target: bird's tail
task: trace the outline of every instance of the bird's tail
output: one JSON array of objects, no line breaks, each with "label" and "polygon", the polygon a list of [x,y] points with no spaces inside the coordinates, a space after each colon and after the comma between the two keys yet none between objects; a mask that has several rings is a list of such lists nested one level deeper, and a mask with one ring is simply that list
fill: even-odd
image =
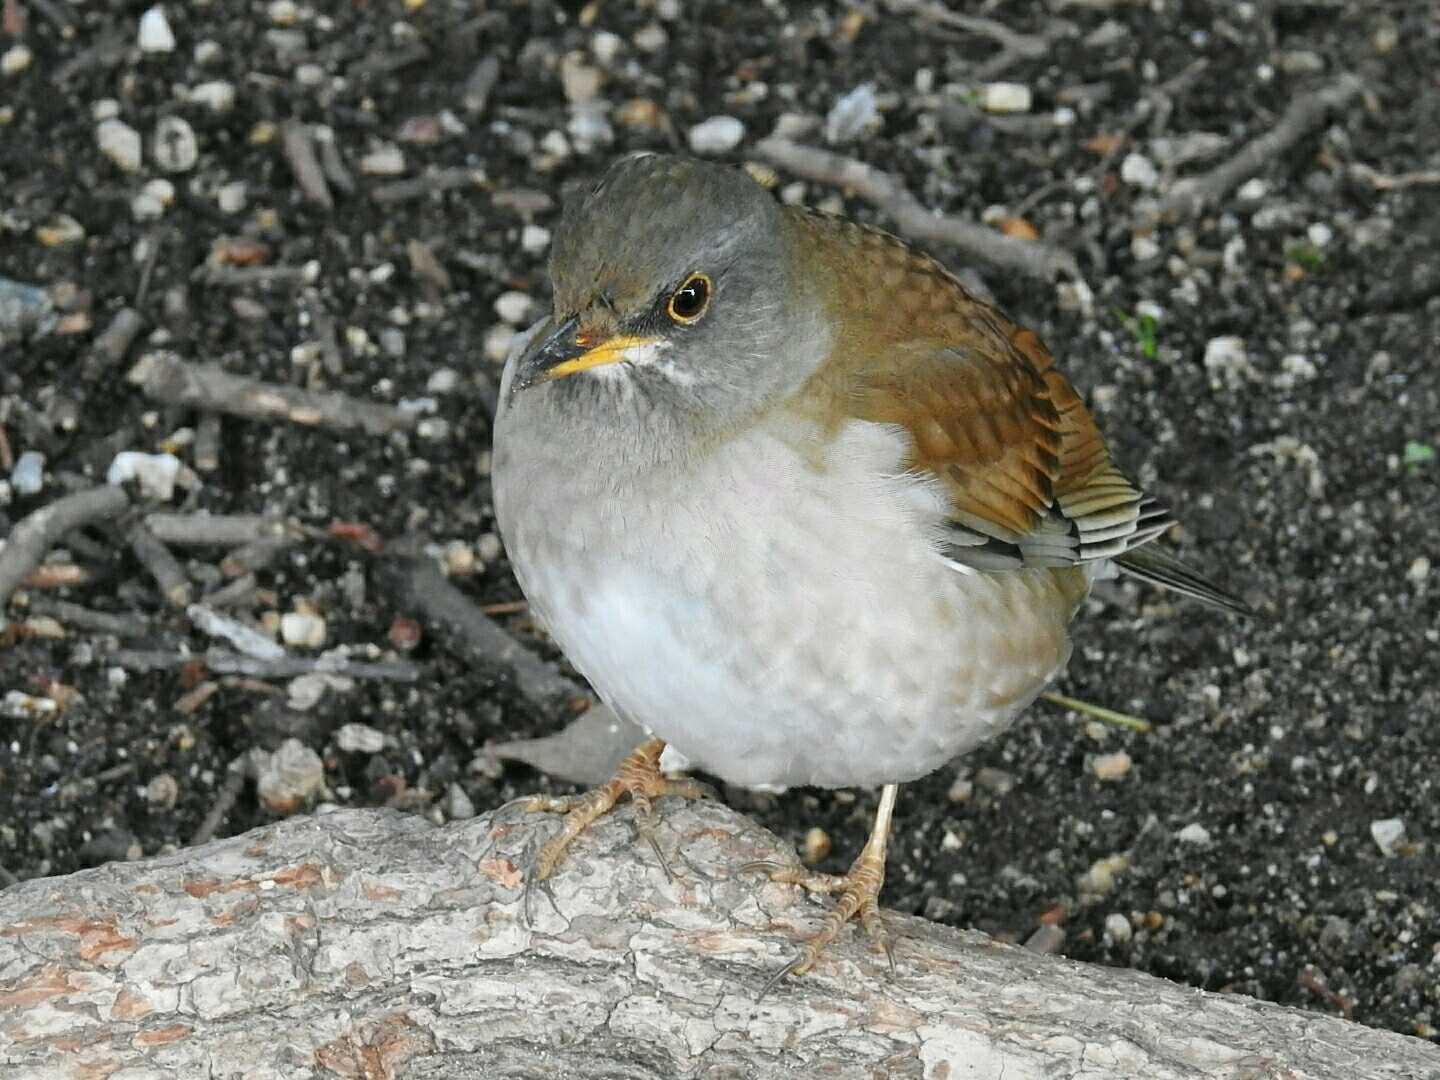
[{"label": "bird's tail", "polygon": [[1242,600],[1211,582],[1179,560],[1152,544],[1146,544],[1113,557],[1113,562],[1125,571],[1151,583],[1199,600],[1204,603],[1248,617],[1257,617],[1257,612]]}]

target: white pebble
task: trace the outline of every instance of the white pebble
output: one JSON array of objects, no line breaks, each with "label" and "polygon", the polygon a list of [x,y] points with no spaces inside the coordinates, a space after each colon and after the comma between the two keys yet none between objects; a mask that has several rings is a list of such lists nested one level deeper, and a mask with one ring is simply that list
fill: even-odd
[{"label": "white pebble", "polygon": [[491,326],[486,332],[483,341],[483,350],[486,358],[496,364],[503,364],[506,360],[512,345],[517,335],[515,329],[506,323],[499,323]]},{"label": "white pebble", "polygon": [[497,533],[488,532],[481,535],[477,544],[477,550],[482,562],[491,563],[499,559],[503,553],[503,544]]},{"label": "white pebble", "polygon": [[692,127],[687,135],[690,148],[694,153],[704,155],[715,155],[727,153],[739,145],[745,134],[745,125],[737,118],[722,115],[711,117]]},{"label": "white pebble", "polygon": [[291,0],[275,0],[269,5],[267,11],[270,20],[274,25],[286,27],[292,26],[299,21],[300,12],[298,6]]},{"label": "white pebble", "polygon": [[259,659],[274,660],[282,658],[285,654],[284,649],[264,633],[238,620],[198,603],[187,606],[186,614],[194,626],[202,632],[228,641],[241,652]]},{"label": "white pebble", "polygon": [[90,109],[92,118],[97,124],[105,120],[116,118],[120,115],[121,109],[120,102],[112,98],[102,98],[93,102]]},{"label": "white pebble", "polygon": [[116,455],[107,471],[106,482],[111,485],[122,485],[131,480],[137,481],[143,496],[161,501],[167,501],[172,497],[176,480],[181,468],[181,462],[172,453],[150,454],[134,451],[122,451]]},{"label": "white pebble", "polygon": [[591,42],[591,49],[596,59],[605,67],[611,66],[624,46],[623,39],[613,33],[606,31],[601,31],[596,33]]},{"label": "white pebble", "polygon": [[121,120],[110,118],[99,123],[96,132],[98,145],[101,152],[123,171],[130,172],[138,171],[142,161],[142,141],[139,133]]},{"label": "white pebble", "polygon": [[1124,749],[1113,753],[1098,755],[1091,762],[1092,771],[1097,778],[1103,781],[1116,780],[1125,776],[1130,770],[1132,763],[1130,755]]},{"label": "white pebble", "polygon": [[221,186],[216,193],[217,205],[222,212],[228,214],[235,214],[240,212],[245,208],[247,200],[247,191],[246,184],[242,181],[232,181]]},{"label": "white pebble", "polygon": [[1132,937],[1132,927],[1128,918],[1123,914],[1116,912],[1106,916],[1104,923],[1104,936],[1115,944],[1123,944],[1129,942]]},{"label": "white pebble", "polygon": [[222,46],[212,39],[205,39],[196,44],[193,51],[193,58],[197,65],[205,66],[217,62],[224,54]]},{"label": "white pebble", "polygon": [[30,67],[33,61],[33,53],[28,47],[22,44],[17,44],[0,55],[0,73],[7,77],[18,75]]},{"label": "white pebble", "polygon": [[459,375],[455,370],[447,367],[442,367],[432,372],[427,381],[426,387],[427,393],[440,395],[452,392],[459,385]]},{"label": "white pebble", "polygon": [[315,87],[323,83],[326,77],[326,71],[321,65],[313,63],[301,63],[295,70],[295,78],[298,84],[304,87]]},{"label": "white pebble", "polygon": [[581,104],[592,101],[597,97],[603,78],[603,73],[597,68],[585,62],[583,55],[577,52],[571,52],[560,61],[559,72],[565,99],[572,104]]},{"label": "white pebble", "polygon": [[1177,839],[1183,843],[1202,845],[1208,844],[1211,838],[1208,830],[1198,823],[1189,823],[1177,833]]},{"label": "white pebble", "polygon": [[366,175],[383,176],[394,176],[402,174],[406,167],[404,155],[398,147],[392,144],[383,144],[361,158],[359,165],[360,171]]},{"label": "white pebble", "polygon": [[45,462],[45,454],[32,450],[23,452],[16,461],[10,476],[10,483],[15,493],[22,495],[37,494],[43,487],[43,470]]},{"label": "white pebble", "polygon": [[447,819],[452,820],[467,820],[475,816],[476,810],[473,802],[458,784],[450,784],[442,801],[442,809]]},{"label": "white pebble", "polygon": [[1388,857],[1394,855],[1398,846],[1404,842],[1406,833],[1404,822],[1399,818],[1373,820],[1370,825],[1371,836],[1383,854]]},{"label": "white pebble", "polygon": [[281,619],[281,638],[288,645],[313,649],[322,647],[325,643],[327,631],[326,621],[318,615],[304,612],[286,612]]},{"label": "white pebble", "polygon": [[318,792],[323,783],[324,765],[318,754],[295,738],[289,738],[262,764],[257,777],[257,793],[262,803],[273,812],[287,813],[297,809],[302,802]]},{"label": "white pebble", "polygon": [[234,84],[224,80],[213,80],[198,84],[191,89],[188,96],[191,103],[209,108],[213,113],[227,113],[233,108],[237,95]]},{"label": "white pebble", "polygon": [[1265,180],[1257,177],[1249,180],[1242,184],[1237,190],[1237,198],[1243,202],[1259,202],[1268,194],[1269,186]]},{"label": "white pebble", "polygon": [[981,108],[990,113],[1024,113],[1030,110],[1032,103],[1031,89],[1027,85],[1008,82],[995,82],[984,85],[981,92]]},{"label": "white pebble", "polygon": [[1414,559],[1407,571],[1407,578],[1412,582],[1419,584],[1427,581],[1431,571],[1431,562],[1428,557],[1421,555]]},{"label": "white pebble", "polygon": [[1307,238],[1316,248],[1323,248],[1329,245],[1333,239],[1334,234],[1332,228],[1326,224],[1317,222],[1307,227]]},{"label": "white pebble", "polygon": [[643,52],[652,53],[662,50],[668,42],[668,33],[657,23],[651,23],[637,31],[634,37],[635,47]]},{"label": "white pebble", "polygon": [[140,20],[138,36],[138,45],[141,51],[147,53],[169,53],[175,49],[176,39],[161,5],[157,5],[145,11]]},{"label": "white pebble", "polygon": [[827,142],[833,145],[843,145],[871,132],[881,124],[874,83],[865,83],[843,95],[833,104],[825,120],[824,135]]},{"label": "white pebble", "polygon": [[1203,362],[1205,367],[1212,375],[1212,386],[1220,382],[1232,389],[1238,388],[1253,370],[1249,360],[1244,338],[1228,335],[1215,338],[1207,342]]},{"label": "white pebble", "polygon": [[336,744],[340,750],[350,753],[378,753],[383,749],[385,740],[384,734],[371,726],[356,722],[344,724],[335,734]]},{"label": "white pebble", "polygon": [[1146,156],[1133,151],[1125,157],[1121,167],[1121,178],[1128,184],[1146,190],[1152,189],[1158,184],[1159,176],[1157,168]]},{"label": "white pebble", "polygon": [[520,239],[522,250],[531,255],[537,255],[543,253],[549,246],[552,235],[550,231],[544,227],[532,224],[528,224],[523,227]]},{"label": "white pebble", "polygon": [[516,291],[508,291],[501,294],[494,303],[494,310],[503,321],[513,326],[524,325],[529,319],[534,307],[534,301],[528,294]]}]

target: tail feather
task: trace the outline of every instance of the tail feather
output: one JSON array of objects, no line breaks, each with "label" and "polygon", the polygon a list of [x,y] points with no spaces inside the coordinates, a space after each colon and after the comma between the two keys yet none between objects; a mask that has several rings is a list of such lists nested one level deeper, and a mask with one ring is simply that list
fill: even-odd
[{"label": "tail feather", "polygon": [[1150,543],[1113,556],[1113,562],[1128,573],[1154,584],[1193,598],[1210,605],[1248,617],[1257,617],[1258,613],[1241,599],[1214,584],[1173,556]]}]

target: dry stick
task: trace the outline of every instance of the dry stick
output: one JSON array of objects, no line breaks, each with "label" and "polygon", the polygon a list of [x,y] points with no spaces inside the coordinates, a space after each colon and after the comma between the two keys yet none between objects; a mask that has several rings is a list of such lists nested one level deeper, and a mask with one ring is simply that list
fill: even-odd
[{"label": "dry stick", "polygon": [[755,147],[762,160],[808,179],[851,189],[893,219],[899,232],[911,239],[944,243],[1000,267],[1048,281],[1060,276],[1081,277],[1078,264],[1072,254],[1040,242],[1014,239],[988,228],[927,210],[896,178],[856,159],[771,135]]},{"label": "dry stick", "polygon": [[320,162],[325,178],[335,187],[348,196],[356,190],[356,183],[345,164],[339,152],[338,143],[331,128],[323,126],[314,130],[314,139],[319,148]]},{"label": "dry stick", "polygon": [[81,368],[81,380],[87,382],[93,382],[102,376],[106,371],[120,363],[144,325],[144,318],[134,308],[126,307],[119,310],[103,332],[95,338]]},{"label": "dry stick", "polygon": [[135,612],[119,615],[92,610],[69,602],[34,596],[29,603],[29,609],[32,613],[49,616],[69,625],[94,632],[112,635],[119,638],[146,636],[153,628],[146,617]]},{"label": "dry stick", "polygon": [[434,170],[417,177],[397,181],[377,186],[371,190],[370,196],[373,201],[384,204],[406,201],[468,185],[477,187],[483,184],[485,177],[481,170],[465,167],[454,167]]},{"label": "dry stick", "polygon": [[1351,175],[1370,184],[1378,191],[1401,190],[1414,186],[1440,185],[1440,170],[1410,172],[1396,175],[1384,174],[1363,163],[1355,162],[1348,166]]},{"label": "dry stick", "polygon": [[1181,220],[1196,216],[1221,199],[1246,179],[1254,175],[1322,123],[1330,112],[1346,105],[1363,90],[1363,83],[1357,76],[1347,73],[1327,88],[1298,98],[1292,102],[1274,128],[1250,141],[1229,160],[1207,173],[1178,181],[1157,208],[1158,215],[1168,220]]},{"label": "dry stick", "polygon": [[322,168],[316,153],[314,140],[308,125],[296,120],[289,120],[282,126],[282,151],[306,199],[328,210],[334,209],[334,202]]},{"label": "dry stick", "polygon": [[430,621],[442,624],[458,634],[476,657],[512,672],[516,687],[526,699],[538,705],[560,701],[568,705],[586,696],[586,691],[512,637],[442,575],[440,570],[429,559],[397,559],[383,563],[382,578],[388,578],[402,605],[416,609]]},{"label": "dry stick", "polygon": [[1052,691],[1048,691],[1039,695],[1045,700],[1060,707],[1075,711],[1113,725],[1143,733],[1149,733],[1152,729],[1150,722],[1135,716],[1119,712]]},{"label": "dry stick", "polygon": [[127,537],[133,553],[154,579],[166,603],[171,607],[184,608],[191,602],[192,594],[190,583],[180,563],[164,544],[142,523],[137,522],[130,530]]},{"label": "dry stick", "polygon": [[31,513],[14,528],[0,554],[0,608],[4,607],[17,587],[40,563],[53,544],[66,532],[92,522],[115,517],[130,504],[124,491],[118,487],[103,485],[66,496]]},{"label": "dry stick", "polygon": [[215,609],[238,606],[249,603],[255,596],[259,582],[254,574],[248,573],[238,577],[217,589],[203,596],[202,601],[206,606]]},{"label": "dry stick", "polygon": [[145,517],[145,526],[162,542],[179,546],[212,546],[239,547],[265,539],[286,536],[291,529],[283,519],[259,515],[228,515],[153,513]]},{"label": "dry stick", "polygon": [[227,767],[225,780],[217,794],[216,800],[189,841],[190,846],[203,844],[209,841],[237,801],[247,779],[256,773],[255,763],[251,752],[247,751],[236,758]]},{"label": "dry stick", "polygon": [[260,678],[287,678],[316,673],[336,675],[365,680],[413,682],[419,679],[421,668],[407,661],[360,661],[334,656],[261,658],[243,654],[211,649],[204,654],[205,665],[215,674],[242,675]]},{"label": "dry stick", "polygon": [[267,567],[281,554],[293,546],[297,540],[290,536],[280,536],[260,539],[235,549],[225,555],[219,564],[221,573],[228,577],[239,577]]},{"label": "dry stick", "polygon": [[311,391],[287,385],[267,383],[229,373],[215,365],[186,363],[174,355],[156,352],[143,356],[126,377],[152,399],[165,403],[265,420],[283,420],[306,426],[317,426],[341,430],[358,428],[374,436],[413,428],[417,416],[391,406],[359,400],[340,393]]},{"label": "dry stick", "polygon": [[982,81],[994,78],[1017,61],[1024,59],[1034,59],[1044,55],[1052,47],[1046,37],[1022,34],[993,19],[966,15],[950,11],[941,3],[921,0],[891,0],[890,9],[897,14],[913,13],[923,19],[969,33],[985,37],[1000,45],[1002,51],[992,59],[976,68],[974,77]]},{"label": "dry stick", "polygon": [[206,474],[217,470],[220,464],[221,422],[220,417],[213,413],[205,413],[198,420],[192,454],[192,458],[196,469]]}]

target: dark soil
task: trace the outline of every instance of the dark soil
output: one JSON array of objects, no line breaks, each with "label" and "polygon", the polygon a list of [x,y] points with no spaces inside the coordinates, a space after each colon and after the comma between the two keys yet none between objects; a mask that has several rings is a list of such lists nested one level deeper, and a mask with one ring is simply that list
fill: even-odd
[{"label": "dark soil", "polygon": [[[564,187],[633,148],[683,149],[690,126],[717,113],[746,122],[736,161],[787,112],[823,117],[840,94],[872,81],[881,95],[882,126],[841,150],[897,174],[926,205],[967,218],[1020,216],[1081,260],[1094,305],[1047,284],[973,265],[1002,306],[1041,333],[1094,404],[1119,456],[1185,523],[1176,550],[1264,612],[1249,623],[1128,583],[1105,586],[1082,615],[1064,693],[1153,720],[1150,734],[1129,733],[1039,704],[1003,739],[901,793],[886,902],[1017,941],[1058,919],[1066,954],[1333,1013],[1433,1039],[1440,1028],[1440,579],[1432,569],[1440,511],[1440,183],[1379,186],[1357,164],[1389,177],[1440,169],[1440,10],[1434,3],[1349,0],[991,5],[1013,30],[1053,36],[1046,50],[1003,71],[1035,96],[1024,125],[975,111],[976,68],[998,54],[994,41],[877,4],[549,3],[300,4],[296,21],[267,3],[167,4],[175,51],[144,55],[134,46],[144,3],[9,3],[0,51],[24,44],[30,65],[0,79],[0,274],[52,290],[60,326],[0,346],[0,389],[10,453],[45,452],[45,489],[0,502],[0,533],[71,486],[101,480],[117,449],[160,451],[197,417],[147,400],[123,379],[133,359],[158,346],[256,378],[326,387],[376,401],[435,398],[424,433],[374,437],[227,419],[219,467],[166,509],[280,514],[323,529],[336,520],[477,550],[494,527],[486,453],[498,366],[485,352],[502,292],[546,298],[544,239],[523,226],[555,227]],[[419,682],[363,682],[302,712],[248,684],[229,683],[191,714],[175,706],[204,670],[126,671],[106,656],[116,642],[73,625],[51,639],[24,601],[58,596],[33,589],[12,603],[0,688],[63,705],[40,715],[14,697],[0,716],[0,870],[24,879],[163,850],[191,838],[238,754],[295,737],[324,757],[326,801],[354,806],[403,801],[438,819],[452,783],[479,809],[556,783],[521,767],[471,769],[482,744],[557,730],[564,718],[523,701],[506,673],[474,661],[438,627],[422,628]],[[1164,139],[1211,132],[1215,145],[1177,174],[1205,172],[1275,124],[1288,105],[1348,72],[1367,90],[1191,224],[1142,225],[1129,153],[1163,166]],[[311,540],[261,570],[253,615],[308,602],[328,620],[328,642],[388,650],[401,608],[360,546]],[[112,522],[60,547],[94,577],[57,595],[90,609],[153,620],[134,648],[203,650],[211,643],[163,602]],[[727,795],[797,844],[815,826],[835,840],[824,868],[843,869],[868,831],[872,794],[795,790],[782,796]],[[355,186],[329,209],[305,199],[282,152],[280,126],[290,118],[329,126]],[[610,127],[590,148],[554,137],[573,123],[559,71],[570,52],[604,72],[592,108]],[[148,324],[126,361],[81,375],[92,338],[127,304]],[[179,174],[159,170],[149,136],[162,116],[185,117],[199,140],[199,163]],[[140,171],[124,173],[97,149],[97,101],[146,137]],[[480,604],[520,599],[502,556],[456,580]],[[204,267],[253,257],[270,270],[318,262],[318,275],[233,284]],[[381,202],[395,180],[464,166],[480,179]],[[131,200],[160,175],[174,183],[175,201],[157,220],[135,221]],[[385,733],[380,753],[342,752],[333,732],[353,720]],[[479,112],[466,106],[465,84],[484,57],[499,60],[499,78]],[[270,819],[250,786],[221,826],[226,835]],[[366,175],[360,161],[383,142],[404,152],[403,177]],[[1149,91],[1206,60],[1166,110],[1137,111]],[[186,89],[218,79],[236,91],[228,112],[191,102]],[[197,587],[216,585],[219,551],[187,550]],[[65,214],[85,236],[49,247],[37,232]],[[1095,759],[1124,749],[1132,765],[1102,781]],[[1405,835],[1382,851],[1371,823],[1400,819]],[[244,182],[244,206],[223,208],[216,193]],[[1222,363],[1221,337],[1242,339],[1243,359]],[[873,207],[851,199],[845,211],[886,226]],[[503,616],[510,630],[534,640],[523,613]],[[817,204],[838,193],[811,183],[799,194]],[[333,320],[336,348],[315,348]]]}]

